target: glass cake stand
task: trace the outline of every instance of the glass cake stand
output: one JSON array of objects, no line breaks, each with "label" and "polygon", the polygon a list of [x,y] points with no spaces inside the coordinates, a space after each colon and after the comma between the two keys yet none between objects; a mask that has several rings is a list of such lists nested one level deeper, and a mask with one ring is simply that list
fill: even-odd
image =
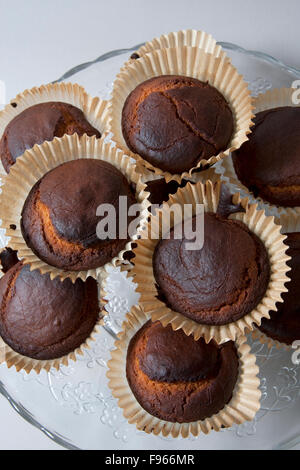
[{"label": "glass cake stand", "polygon": [[[0,391],[22,417],[35,426],[57,443],[68,449],[166,449],[170,450],[223,449],[288,449],[300,442],[300,366],[292,364],[292,352],[272,349],[250,340],[260,368],[261,388],[262,392],[261,409],[253,421],[218,433],[214,432],[197,438],[179,439],[156,437],[137,431],[135,426],[127,423],[110,392],[107,385],[106,375],[108,355],[114,344],[115,335],[120,328],[125,315],[138,300],[134,283],[117,269],[111,269],[109,275],[108,304],[109,315],[106,320],[106,326],[98,336],[91,350],[67,367],[63,367],[58,371],[43,372],[39,375],[32,373],[28,375],[7,368],[5,364],[0,366]],[[233,63],[245,77],[254,95],[274,87],[290,86],[293,81],[300,78],[300,70],[287,66],[270,56],[257,51],[249,51],[230,43],[220,43],[232,59]],[[90,62],[78,66],[65,73],[58,81],[65,80],[79,83],[85,87],[89,93],[108,99],[114,78],[121,66],[139,46],[128,49],[116,50],[107,53]],[[6,241],[0,229],[0,247],[4,246]]]}]

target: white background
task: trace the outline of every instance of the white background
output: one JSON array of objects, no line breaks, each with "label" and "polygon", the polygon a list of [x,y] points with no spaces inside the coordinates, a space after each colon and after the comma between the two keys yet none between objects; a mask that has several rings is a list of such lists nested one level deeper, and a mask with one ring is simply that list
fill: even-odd
[{"label": "white background", "polygon": [[[300,37],[299,30],[300,0],[91,0],[0,0],[0,80],[5,81],[7,88],[7,99],[11,99],[19,92],[36,85],[49,82],[57,78],[70,68],[80,63],[93,59],[103,53],[116,48],[129,47],[166,32],[189,28],[201,29],[210,33],[219,40],[233,42],[249,49],[264,51],[290,65],[300,68]],[[59,448],[41,433],[22,420],[11,408],[5,399],[0,397],[0,449],[55,449]]]}]

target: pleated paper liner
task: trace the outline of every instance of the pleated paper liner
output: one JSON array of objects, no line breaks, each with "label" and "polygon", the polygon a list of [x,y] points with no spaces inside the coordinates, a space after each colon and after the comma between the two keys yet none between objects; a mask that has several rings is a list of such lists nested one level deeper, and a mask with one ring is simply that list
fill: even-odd
[{"label": "pleated paper liner", "polygon": [[[229,62],[230,59],[220,45],[218,45],[216,39],[212,35],[200,30],[188,29],[161,35],[160,37],[157,37],[152,40],[147,42],[136,51],[133,55],[137,55],[136,59],[143,56],[146,54],[155,50],[170,48],[176,48],[186,46],[196,47],[207,53],[211,54],[215,57],[226,57]],[[126,66],[134,59],[130,59],[125,65]]]},{"label": "pleated paper liner", "polygon": [[[99,130],[101,134],[107,131],[108,115],[108,102],[96,97],[94,98],[87,93],[83,87],[77,84],[67,83],[62,82],[53,84],[44,85],[26,90],[15,97],[0,113],[0,139],[1,139],[7,125],[18,115],[26,109],[37,104],[54,101],[57,101],[71,104],[82,110],[86,118],[92,126]],[[0,177],[7,175],[4,169],[0,158]]]},{"label": "pleated paper liner", "polygon": [[[252,122],[252,99],[246,83],[243,78],[226,58],[215,57],[196,47],[186,47],[156,50],[143,56],[141,59],[134,61],[121,71],[115,80],[109,110],[109,129],[112,133],[112,138],[121,149],[133,157],[137,162],[157,175],[165,177],[167,181],[173,180],[180,181],[191,177],[194,170],[209,166],[228,156],[231,151],[240,147],[244,141],[248,140],[248,136]],[[229,104],[233,114],[235,130],[228,149],[206,160],[202,159],[196,166],[181,174],[172,174],[168,172],[164,172],[128,149],[122,134],[121,122],[123,106],[127,97],[139,84],[152,77],[163,75],[179,75],[192,77],[210,84],[220,91]]]},{"label": "pleated paper liner", "polygon": [[239,194],[233,195],[233,204],[241,204],[245,211],[232,214],[229,218],[241,221],[248,226],[250,230],[258,236],[264,244],[269,256],[271,271],[269,284],[264,297],[254,310],[237,321],[219,326],[212,326],[198,323],[177,312],[173,311],[157,298],[158,293],[154,276],[152,259],[155,248],[162,236],[163,225],[162,221],[165,217],[169,217],[169,209],[173,204],[174,214],[172,226],[182,221],[182,209],[185,204],[192,204],[194,216],[197,204],[203,204],[205,212],[217,212],[222,182],[213,183],[209,180],[204,184],[200,182],[195,185],[187,184],[185,188],[179,189],[175,195],[170,197],[168,202],[152,216],[146,228],[145,233],[150,233],[151,227],[152,239],[148,237],[137,241],[137,246],[133,251],[135,255],[133,268],[131,272],[137,285],[137,290],[141,295],[139,303],[146,313],[151,313],[153,321],[159,320],[164,326],[171,324],[174,330],[182,328],[187,335],[193,334],[197,340],[202,335],[208,343],[212,338],[219,344],[229,340],[235,340],[239,335],[243,335],[246,329],[252,331],[255,325],[260,325],[262,318],[269,318],[269,311],[274,310],[276,303],[282,301],[281,294],[287,291],[285,284],[288,280],[287,273],[289,269],[286,262],[290,259],[286,254],[287,246],[283,243],[286,237],[280,233],[280,226],[274,223],[274,217],[267,217],[262,210],[258,210],[256,205],[249,205],[247,198],[241,199]]},{"label": "pleated paper liner", "polygon": [[[206,170],[199,172],[194,173],[189,179],[190,182],[194,183],[200,182],[205,183],[208,179],[214,183],[220,181],[221,181],[221,175],[215,171],[215,167],[211,167]],[[162,176],[159,176],[147,169],[137,164],[136,169],[137,167],[137,172],[141,174],[142,181],[146,184],[149,182],[157,180],[162,178]],[[130,261],[126,265],[122,266],[122,270],[131,271],[133,266]],[[152,204],[149,207],[149,212],[151,212]]]},{"label": "pleated paper liner", "polygon": [[[221,180],[221,175],[217,172],[216,172],[214,167],[211,167],[206,170],[199,172],[193,173],[187,180],[193,183],[196,183],[200,181],[205,183],[208,179],[214,182]],[[163,178],[165,177],[160,176],[149,170],[144,167],[138,162],[136,166],[137,171],[141,176],[142,182],[146,183]]]},{"label": "pleated paper liner", "polygon": [[281,214],[279,218],[276,219],[276,221],[281,227],[282,233],[287,233],[300,232],[300,218],[297,213],[293,213],[291,214]]},{"label": "pleated paper liner", "polygon": [[123,414],[130,424],[135,424],[138,429],[156,435],[171,436],[175,438],[180,436],[187,438],[190,434],[197,436],[202,433],[207,434],[212,430],[219,431],[223,428],[227,428],[235,424],[241,424],[246,421],[251,421],[259,409],[261,394],[259,387],[258,369],[255,356],[250,353],[250,348],[244,336],[239,337],[236,343],[239,359],[239,374],[232,398],[228,404],[216,414],[204,420],[187,423],[173,423],[162,420],[153,416],[143,409],[136,399],[131,390],[126,377],[126,364],[127,352],[130,341],[140,328],[151,318],[138,307],[133,307],[132,311],[127,316],[127,321],[123,324],[123,328],[115,344],[116,348],[111,352],[111,359],[108,363],[108,369],[107,376],[109,380],[109,386],[114,397],[118,399],[119,407],[123,409]]},{"label": "pleated paper liner", "polygon": [[[149,193],[145,191],[146,186],[141,182],[141,178],[131,161],[123,152],[102,139],[98,139],[84,135],[81,139],[75,134],[70,136],[66,135],[62,138],[56,138],[51,142],[47,142],[28,151],[18,158],[16,163],[11,169],[5,180],[0,199],[2,226],[6,231],[6,235],[11,237],[10,246],[19,252],[19,257],[23,259],[25,264],[30,264],[31,269],[39,269],[42,274],[49,273],[52,280],[59,275],[61,280],[69,277],[74,283],[77,278],[85,280],[90,276],[97,279],[104,275],[106,267],[110,265],[117,266],[123,262],[125,252],[131,250],[133,240],[137,239],[147,220],[149,203],[148,199]],[[80,272],[64,271],[49,265],[37,257],[27,245],[22,235],[20,223],[22,210],[27,197],[32,187],[49,171],[63,163],[73,160],[86,158],[103,160],[111,164],[121,171],[130,183],[134,184],[136,188],[136,199],[141,208],[141,218],[135,234],[120,253],[108,263],[101,267]],[[11,225],[17,226],[12,230]]]},{"label": "pleated paper liner", "polygon": [[[0,363],[6,363],[8,368],[15,367],[17,372],[24,370],[28,375],[32,370],[39,374],[44,370],[48,373],[52,368],[59,370],[60,366],[68,366],[71,361],[77,362],[77,356],[83,356],[85,351],[90,349],[93,342],[96,340],[95,335],[100,332],[100,328],[103,324],[103,318],[107,313],[103,307],[102,301],[104,294],[102,284],[98,281],[99,303],[99,318],[93,330],[90,335],[81,346],[68,354],[60,358],[49,360],[39,360],[24,356],[15,351],[0,338]],[[4,275],[2,271],[2,266],[0,261],[0,280]],[[0,250],[1,253],[4,250]]]},{"label": "pleated paper liner", "polygon": [[[300,232],[300,217],[296,214],[282,214],[276,221],[281,227],[281,231],[283,234],[295,232]],[[292,348],[292,344],[287,344],[274,339],[268,336],[264,333],[257,329],[252,332],[252,336],[254,340],[259,340],[263,344],[267,344],[268,348],[276,347],[278,349],[282,349],[289,350]],[[288,290],[288,283],[286,286]]]},{"label": "pleated paper liner", "polygon": [[214,55],[215,57],[226,56],[225,52],[219,44],[218,46],[216,39],[212,35],[200,30],[190,29],[186,30],[182,30],[177,32],[172,32],[168,34],[164,34],[146,43],[137,50],[137,54],[141,56],[158,49],[173,48],[185,46],[189,46],[196,47],[203,50],[207,53]]},{"label": "pleated paper liner", "polygon": [[[265,200],[259,197],[255,198],[253,194],[249,190],[249,189],[240,182],[235,171],[231,156],[230,157],[222,161],[220,170],[223,176],[234,186],[235,190],[240,192],[243,197],[248,197],[251,203],[258,203],[260,208],[265,210],[267,214],[277,217],[285,213],[290,215],[295,214],[300,215],[300,207],[291,208],[287,207],[282,207],[272,204]],[[298,90],[291,88],[282,88],[278,89],[269,90],[265,93],[261,94],[256,98],[254,99],[255,113],[257,113],[272,108],[286,106],[300,106],[293,103],[292,98],[293,94]]]}]

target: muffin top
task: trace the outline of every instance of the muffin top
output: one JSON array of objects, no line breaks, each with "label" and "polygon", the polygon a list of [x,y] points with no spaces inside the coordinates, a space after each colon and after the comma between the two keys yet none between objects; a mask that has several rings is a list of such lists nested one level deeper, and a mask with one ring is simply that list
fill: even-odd
[{"label": "muffin top", "polygon": [[[62,269],[76,271],[92,269],[101,266],[110,261],[124,248],[129,238],[123,239],[116,234],[116,238],[100,240],[96,234],[97,225],[106,215],[101,217],[96,215],[97,208],[102,204],[110,204],[115,208],[117,231],[119,219],[119,196],[127,197],[128,206],[136,203],[135,194],[124,175],[110,163],[101,160],[91,159],[79,159],[62,164],[49,172],[37,182],[31,191],[24,205],[22,216],[21,225],[24,238],[27,244],[39,258],[51,265]],[[128,217],[128,225],[132,218]]]},{"label": "muffin top", "polygon": [[288,233],[286,243],[289,247],[286,253],[292,258],[287,263],[291,269],[286,275],[292,280],[286,284],[288,291],[282,294],[283,303],[277,303],[276,307],[279,309],[275,312],[271,312],[271,319],[263,319],[259,329],[267,335],[274,339],[287,344],[291,344],[296,340],[300,340],[300,298],[299,294],[300,290],[300,232],[295,233]]},{"label": "muffin top", "polygon": [[226,100],[217,89],[196,79],[182,76],[170,76],[166,75],[152,78],[138,85],[129,95],[124,105],[122,115],[122,128],[123,136],[129,149],[160,169],[175,174],[187,171],[196,166],[200,160],[210,158],[228,147],[234,131],[233,115]]},{"label": "muffin top", "polygon": [[90,335],[99,317],[100,312],[97,282],[91,278],[84,282],[78,279],[74,284],[68,279],[62,282],[58,279],[51,281],[49,275],[43,275],[37,270],[31,272],[28,265],[23,266],[22,261],[10,268],[0,280],[0,336],[14,351],[31,358],[41,360],[49,360],[64,356],[81,346]]},{"label": "muffin top", "polygon": [[101,137],[100,132],[91,125],[86,119],[83,112],[73,105],[61,102],[47,102],[35,105],[26,109],[18,115],[8,124],[0,141],[0,156],[4,167],[7,173],[10,171],[11,166],[15,163],[17,158],[27,150],[32,148],[36,144],[41,144],[46,141],[51,141],[56,137],[61,137],[65,134],[72,134],[76,133],[80,136],[84,135]]},{"label": "muffin top", "polygon": [[164,420],[174,422],[189,422],[204,419],[220,411],[231,398],[238,374],[238,359],[235,345],[231,342],[218,346],[212,341],[208,344],[201,338],[196,342],[193,336],[187,336],[182,330],[174,331],[171,326],[163,327],[160,322],[153,323],[149,320],[135,335],[130,342],[127,355],[127,378],[133,393],[142,407],[152,415]]},{"label": "muffin top", "polygon": [[254,119],[255,124],[249,137],[249,141],[245,142],[233,155],[234,168],[239,179],[256,197],[260,197],[272,204],[288,207],[300,206],[300,107],[280,107],[259,112]]},{"label": "muffin top", "polygon": [[[164,302],[172,309],[199,323],[210,325],[223,325],[236,321],[251,312],[259,304],[265,293],[270,279],[270,265],[267,251],[261,240],[240,221],[230,220],[213,213],[204,213],[204,244],[202,249],[186,250],[186,242],[192,242],[184,237],[176,239],[176,227],[171,230],[169,239],[162,239],[156,247],[153,257],[153,264],[154,274],[157,285],[159,299]],[[196,216],[190,221],[194,233],[197,227]]]}]

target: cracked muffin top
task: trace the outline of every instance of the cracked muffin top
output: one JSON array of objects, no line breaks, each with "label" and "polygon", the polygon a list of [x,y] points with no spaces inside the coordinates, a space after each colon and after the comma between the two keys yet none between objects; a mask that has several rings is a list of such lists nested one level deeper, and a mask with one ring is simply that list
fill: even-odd
[{"label": "cracked muffin top", "polygon": [[84,135],[101,137],[100,132],[96,129],[87,121],[83,112],[78,108],[70,104],[59,102],[48,102],[35,105],[26,109],[14,118],[7,126],[0,141],[0,155],[2,163],[7,173],[10,171],[11,166],[15,163],[17,158],[23,154],[26,150],[30,149],[36,144],[41,144],[46,141],[51,141],[56,137],[61,137],[66,134],[70,135],[76,133],[80,136]]},{"label": "cracked muffin top", "polygon": [[257,113],[249,140],[233,153],[233,163],[238,178],[256,197],[260,197],[272,204],[285,207],[291,207],[300,206],[300,107],[290,107],[286,106],[267,110]]},{"label": "cracked muffin top", "polygon": [[68,278],[62,282],[59,278],[51,281],[49,274],[43,275],[37,270],[31,272],[29,265],[23,266],[22,262],[18,262],[8,270],[0,280],[0,334],[5,343],[18,353],[31,358],[41,360],[47,360],[59,358],[75,350],[82,345],[90,335],[98,320],[100,312],[97,282],[91,278],[84,282],[78,279],[74,284]]},{"label": "cracked muffin top", "polygon": [[122,128],[123,136],[129,149],[160,169],[175,174],[179,174],[189,170],[197,165],[200,160],[209,158],[228,148],[234,131],[233,115],[227,102],[218,90],[207,83],[189,77],[165,75],[149,79],[136,87],[127,98],[122,111]]},{"label": "cracked muffin top", "polygon": [[[222,325],[234,322],[251,312],[260,302],[264,296],[270,279],[270,265],[267,251],[261,240],[242,222],[228,219],[213,213],[204,213],[204,244],[202,249],[186,250],[186,243],[192,242],[184,236],[180,239],[176,239],[177,227],[171,230],[169,239],[162,239],[156,247],[153,257],[153,267],[158,293],[158,298],[170,308],[199,323],[210,325]],[[197,228],[196,215],[191,222],[193,233]]]},{"label": "cracked muffin top", "polygon": [[270,312],[271,318],[269,319],[263,319],[260,327],[259,328],[262,332],[274,339],[287,344],[291,344],[296,340],[300,340],[300,298],[299,294],[300,290],[300,232],[295,232],[286,234],[288,239],[284,242],[289,246],[287,253],[292,258],[287,263],[292,270],[286,274],[292,280],[286,284],[288,291],[282,294],[283,303],[279,303],[275,306],[279,309],[275,312]]},{"label": "cracked muffin top", "polygon": [[[78,159],[63,164],[50,171],[37,182],[30,192],[23,207],[21,223],[22,233],[27,244],[37,256],[48,264],[64,270],[77,271],[95,269],[109,262],[123,250],[129,239],[129,234],[125,239],[119,236],[119,196],[127,197],[128,207],[136,203],[135,192],[123,174],[115,167],[106,161],[94,159]],[[97,235],[97,224],[107,215],[97,216],[97,208],[102,204],[111,204],[116,212],[116,238],[99,239]],[[127,216],[127,225],[135,218]]]},{"label": "cracked muffin top", "polygon": [[238,376],[238,359],[236,347],[232,341],[219,346],[213,341],[207,344],[202,337],[196,342],[193,336],[187,336],[182,330],[174,331],[171,326],[163,327],[160,322],[153,323],[149,320],[135,335],[130,342],[127,354],[127,365],[126,369],[128,382],[134,395],[142,407],[152,415],[167,421],[183,423],[206,419],[219,411],[230,401]]}]

